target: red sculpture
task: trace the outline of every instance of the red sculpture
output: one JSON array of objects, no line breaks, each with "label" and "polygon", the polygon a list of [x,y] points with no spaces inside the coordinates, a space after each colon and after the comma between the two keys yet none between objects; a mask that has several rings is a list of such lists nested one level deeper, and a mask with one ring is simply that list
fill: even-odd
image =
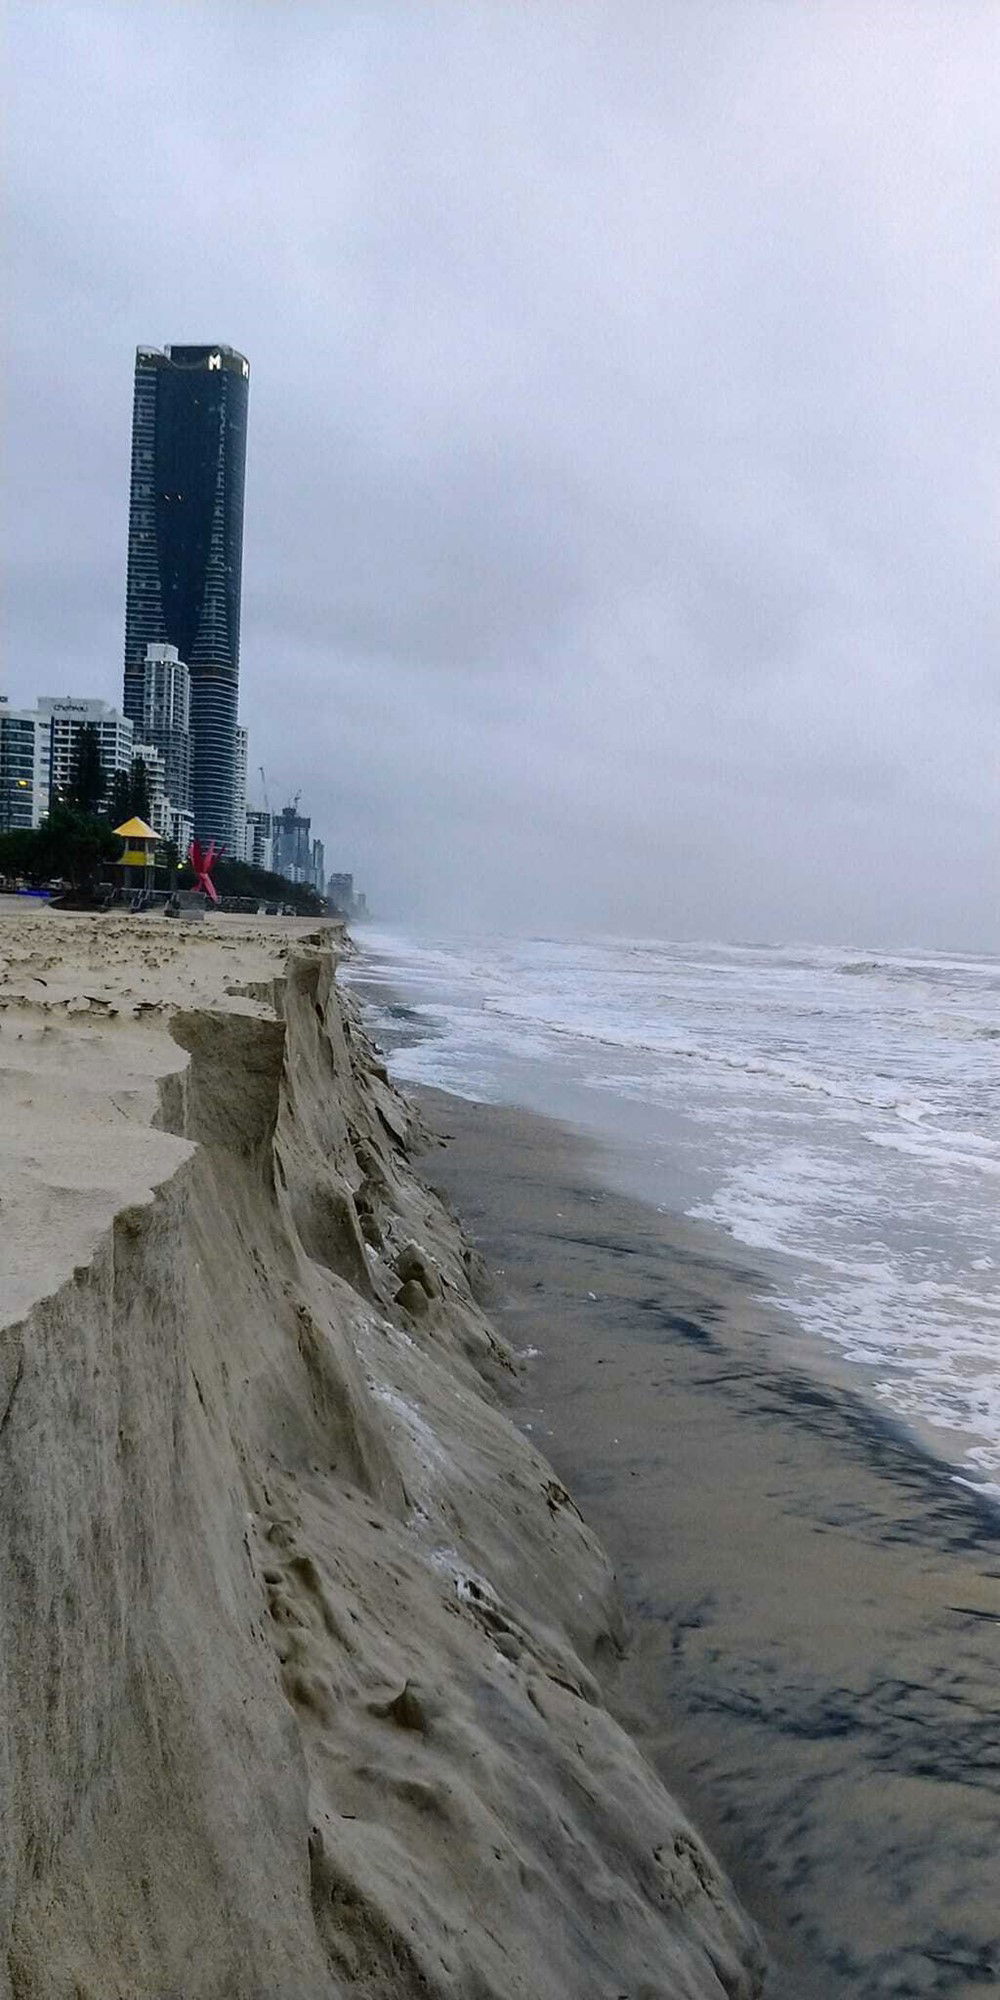
[{"label": "red sculpture", "polygon": [[209,843],[207,849],[203,851],[196,839],[192,840],[188,854],[188,860],[196,879],[196,884],[214,904],[218,904],[220,900],[219,893],[211,877],[211,871],[217,860],[221,858],[223,851],[221,846],[217,849],[214,840]]}]

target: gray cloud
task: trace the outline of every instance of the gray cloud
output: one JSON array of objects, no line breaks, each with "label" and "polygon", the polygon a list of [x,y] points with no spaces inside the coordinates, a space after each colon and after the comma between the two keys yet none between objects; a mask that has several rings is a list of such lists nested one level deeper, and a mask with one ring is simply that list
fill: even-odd
[{"label": "gray cloud", "polygon": [[182,3],[164,14],[145,0],[80,6],[15,4],[9,188],[18,305],[9,337],[11,518],[9,691],[119,690],[132,347],[139,340],[228,339],[253,363],[243,642],[244,715],[275,792],[301,786],[335,865],[355,866],[385,912],[479,920],[1000,946],[997,900],[996,332],[996,13],[972,5],[741,1],[503,6]]}]

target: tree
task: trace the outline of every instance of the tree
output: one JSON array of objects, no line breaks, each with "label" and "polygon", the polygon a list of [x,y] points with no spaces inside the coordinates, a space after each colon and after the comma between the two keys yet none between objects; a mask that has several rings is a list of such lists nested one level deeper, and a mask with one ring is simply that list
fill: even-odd
[{"label": "tree", "polygon": [[132,815],[131,800],[131,785],[130,772],[123,770],[118,770],[113,773],[108,813],[108,818],[112,827],[125,823]]},{"label": "tree", "polygon": [[149,823],[151,804],[150,788],[148,768],[145,761],[140,755],[133,760],[131,768],[130,816],[136,816]]},{"label": "tree", "polygon": [[55,805],[33,837],[34,851],[23,871],[30,879],[43,881],[57,877],[67,881],[74,890],[90,889],[104,864],[113,864],[121,859],[121,843],[106,821],[64,805]]},{"label": "tree", "polygon": [[77,735],[71,778],[65,794],[65,804],[83,814],[92,815],[99,810],[105,794],[106,777],[101,760],[99,734],[95,724],[84,724]]},{"label": "tree", "polygon": [[[311,885],[294,884],[286,878],[241,861],[223,858],[213,868],[213,879],[221,897],[235,896],[255,898],[259,901],[292,906],[300,915],[323,915],[327,908],[325,901]],[[181,870],[180,887],[193,886],[194,877],[190,867]]]},{"label": "tree", "polygon": [[0,877],[30,877],[36,852],[37,834],[34,829],[16,829],[0,834]]},{"label": "tree", "polygon": [[132,817],[139,817],[148,823],[151,810],[149,774],[146,761],[138,755],[132,762],[128,771],[119,770],[113,774],[108,812],[108,816],[113,826],[122,824]]}]

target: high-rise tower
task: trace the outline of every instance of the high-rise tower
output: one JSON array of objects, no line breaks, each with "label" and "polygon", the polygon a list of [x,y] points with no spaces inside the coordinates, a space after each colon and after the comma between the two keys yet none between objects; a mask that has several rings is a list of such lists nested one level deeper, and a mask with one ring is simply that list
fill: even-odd
[{"label": "high-rise tower", "polygon": [[190,672],[191,800],[197,837],[233,843],[239,832],[233,824],[238,687],[244,484],[249,380],[248,360],[227,345],[136,349],[126,607],[124,712],[142,728],[147,646],[174,646]]}]

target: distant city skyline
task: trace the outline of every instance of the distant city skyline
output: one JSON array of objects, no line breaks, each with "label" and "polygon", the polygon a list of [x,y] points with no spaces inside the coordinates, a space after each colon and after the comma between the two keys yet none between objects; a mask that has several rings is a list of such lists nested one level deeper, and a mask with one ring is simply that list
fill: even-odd
[{"label": "distant city skyline", "polygon": [[325,893],[325,842],[310,835],[311,816],[298,814],[298,800],[272,814],[263,769],[264,810],[248,806],[249,728],[238,721],[243,529],[249,361],[232,346],[220,343],[135,349],[125,604],[125,652],[122,712],[91,693],[38,697],[34,708],[15,707],[0,689],[0,832],[37,827],[70,782],[82,730],[96,735],[107,801],[115,778],[143,762],[150,796],[149,818],[156,832],[186,856],[193,837],[238,861],[251,861]]},{"label": "distant city skyline", "polygon": [[312,8],[230,7],[161,7],[13,5],[7,201],[14,308],[9,315],[7,691],[23,707],[44,687],[120,699],[132,351],[137,340],[229,338],[252,363],[239,676],[254,807],[302,796],[337,868],[352,867],[387,920],[459,927],[1000,948],[997,891],[996,319],[997,9],[819,0],[814,6],[634,5]]}]

